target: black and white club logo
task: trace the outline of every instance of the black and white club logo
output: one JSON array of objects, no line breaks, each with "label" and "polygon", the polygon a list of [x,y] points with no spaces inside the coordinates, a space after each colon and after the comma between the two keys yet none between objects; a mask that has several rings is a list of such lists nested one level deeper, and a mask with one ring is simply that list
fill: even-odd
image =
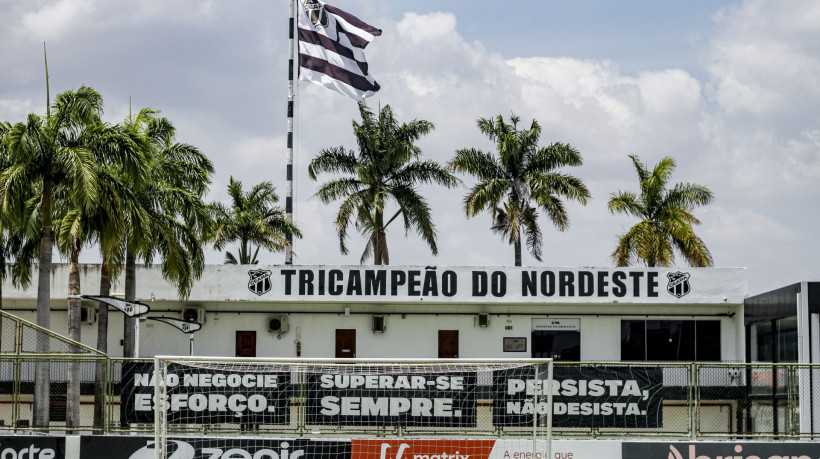
[{"label": "black and white club logo", "polygon": [[323,4],[323,3],[318,0],[306,0],[304,7],[308,16],[315,27],[328,27],[328,16]]},{"label": "black and white club logo", "polygon": [[271,290],[271,282],[270,277],[272,272],[268,270],[250,270],[248,273],[250,278],[248,285],[249,290],[259,296],[263,295]]},{"label": "black and white club logo", "polygon": [[680,298],[688,294],[691,290],[689,281],[690,275],[689,273],[677,272],[667,273],[667,275],[669,282],[667,286],[667,291],[672,295],[678,298]]}]

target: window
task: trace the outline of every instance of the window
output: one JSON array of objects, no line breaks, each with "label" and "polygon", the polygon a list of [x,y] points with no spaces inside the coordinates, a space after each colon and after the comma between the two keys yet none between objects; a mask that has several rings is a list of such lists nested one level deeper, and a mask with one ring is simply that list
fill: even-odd
[{"label": "window", "polygon": [[621,361],[720,361],[720,321],[670,320],[622,320],[621,325]]},{"label": "window", "polygon": [[797,320],[796,316],[792,316],[751,325],[750,332],[752,339],[751,358],[753,362],[776,362],[781,363],[796,362],[798,358],[797,343]]}]

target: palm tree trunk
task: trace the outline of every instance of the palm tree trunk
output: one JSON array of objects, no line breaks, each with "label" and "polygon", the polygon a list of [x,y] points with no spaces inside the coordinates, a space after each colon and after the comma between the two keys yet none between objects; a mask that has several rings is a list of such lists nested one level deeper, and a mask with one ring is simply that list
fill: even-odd
[{"label": "palm tree trunk", "polygon": [[375,265],[389,264],[389,259],[386,253],[386,244],[385,237],[386,233],[384,227],[384,217],[382,212],[377,211],[375,215],[375,220],[376,226],[375,230],[376,234],[373,248],[374,254],[374,261]]},{"label": "palm tree trunk", "polygon": [[[68,363],[67,399],[66,406],[66,426],[69,434],[74,433],[69,428],[80,426],[80,421],[79,417],[80,411],[80,374],[81,364],[73,360]],[[81,295],[81,285],[79,263],[79,255],[81,247],[80,239],[76,237],[72,240],[68,286],[68,295]],[[79,342],[81,338],[81,300],[68,300],[68,335],[69,339]],[[71,351],[76,353],[80,350],[73,345]]]},{"label": "palm tree trunk", "polygon": [[522,266],[522,250],[520,237],[515,237],[514,240],[515,263],[515,267]]},{"label": "palm tree trunk", "polygon": [[[94,401],[94,416],[93,423],[96,434],[102,434],[104,426],[104,385],[106,366],[104,361],[99,361],[96,365],[95,372]],[[97,331],[97,348],[100,352],[107,353],[108,329],[108,305],[101,304],[99,308],[97,319],[98,330]],[[109,265],[110,255],[105,254],[103,258],[101,269],[100,284],[100,288],[99,292],[100,296],[110,296],[111,283]]]},{"label": "palm tree trunk", "polygon": [[[2,333],[3,317],[4,316],[0,315],[0,349],[3,349],[2,344]],[[2,301],[2,287],[3,281],[4,280],[0,279],[0,310],[3,310]],[[3,260],[2,266],[5,266],[5,260]],[[1,274],[5,274],[5,271],[4,273]]]},{"label": "palm tree trunk", "polygon": [[[125,300],[132,301],[136,299],[136,257],[133,248],[129,245],[127,248],[125,274]],[[124,316],[124,345],[123,356],[127,358],[132,358],[136,357],[136,328],[139,318]]]},{"label": "palm tree trunk", "polygon": [[[51,200],[52,189],[50,180],[45,180],[43,185],[42,208],[42,228],[40,244],[40,255],[38,271],[37,310],[37,325],[46,328],[50,328],[50,285],[52,265],[52,235]],[[34,410],[32,424],[38,427],[47,427],[49,423],[50,393],[50,362],[44,361],[35,363]],[[36,352],[43,354],[49,351],[49,337],[42,333],[38,333],[36,341]]]}]

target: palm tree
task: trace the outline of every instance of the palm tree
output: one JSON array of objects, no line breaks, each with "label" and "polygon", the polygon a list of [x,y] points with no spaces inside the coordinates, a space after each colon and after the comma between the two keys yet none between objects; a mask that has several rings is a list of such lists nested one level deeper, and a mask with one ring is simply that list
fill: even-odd
[{"label": "palm tree", "polygon": [[529,129],[518,130],[519,117],[512,115],[508,125],[500,114],[496,119],[479,118],[477,122],[479,130],[496,144],[496,155],[471,148],[457,150],[455,156],[449,165],[454,171],[470,174],[478,179],[478,183],[470,189],[463,202],[467,216],[472,217],[485,210],[492,213],[492,230],[506,238],[514,246],[515,266],[522,266],[521,249],[522,238],[526,240],[527,247],[531,255],[538,261],[542,260],[542,235],[538,222],[538,208],[542,209],[553,224],[562,232],[569,228],[569,218],[561,198],[575,200],[585,205],[590,197],[588,189],[579,178],[557,171],[561,167],[582,165],[581,154],[568,144],[554,143],[547,147],[538,147],[541,127],[534,119]]},{"label": "palm tree", "polygon": [[[20,217],[2,213],[0,217],[0,310],[2,310],[2,284],[11,273],[13,285],[20,287],[27,288],[31,280],[31,264],[36,255],[37,243],[26,235],[26,221],[14,217]],[[10,130],[11,124],[4,122],[0,122],[0,170],[4,170],[11,166],[11,162],[3,140],[4,135]],[[2,331],[2,317],[0,317],[0,334]],[[8,265],[10,260],[14,260],[14,264]]]},{"label": "palm tree", "polygon": [[[92,137],[85,142],[94,155],[97,171],[100,201],[98,205],[90,209],[80,206],[68,196],[56,193],[57,213],[58,217],[55,221],[55,230],[58,248],[70,261],[68,284],[68,296],[81,295],[79,255],[84,244],[97,239],[104,248],[107,237],[121,239],[124,227],[121,216],[124,212],[122,201],[123,187],[112,172],[116,169],[129,171],[133,175],[146,168],[147,158],[141,148],[118,126],[109,126],[101,124],[87,133]],[[66,427],[75,427],[79,425],[80,375],[80,365],[76,362],[69,362]],[[77,341],[81,341],[81,309],[79,300],[69,300],[68,323],[68,338]],[[101,351],[106,352],[108,347],[104,345]],[[107,328],[107,307],[105,312]]]},{"label": "palm tree", "polygon": [[[346,241],[351,220],[355,220],[356,229],[368,240],[360,260],[362,264],[372,256],[376,265],[389,264],[390,260],[386,236],[386,228],[401,215],[406,233],[414,229],[428,245],[434,255],[438,254],[435,227],[427,201],[416,188],[417,184],[438,184],[449,188],[458,184],[458,180],[437,162],[420,160],[421,150],[414,142],[434,129],[434,124],[424,120],[414,120],[409,123],[399,123],[389,105],[382,108],[377,117],[363,104],[359,102],[359,110],[362,120],[361,124],[353,121],[353,128],[359,151],[347,151],[342,147],[323,149],[309,164],[310,179],[317,180],[318,173],[343,174],[341,178],[334,179],[322,185],[315,195],[325,204],[342,199],[335,222],[342,254],[349,253]],[[388,218],[388,206],[392,201],[398,209]]]},{"label": "palm tree", "polygon": [[[93,156],[87,146],[82,143],[86,130],[98,123],[102,108],[102,98],[94,89],[84,86],[75,91],[67,91],[57,96],[53,108],[45,119],[31,113],[25,122],[17,123],[3,137],[12,164],[0,174],[0,206],[3,213],[21,215],[32,183],[40,185],[40,204],[39,265],[37,303],[37,324],[45,328],[50,328],[50,289],[53,237],[52,228],[53,194],[56,187],[65,187],[65,191],[80,207],[91,208],[96,204],[98,188]],[[35,368],[35,390],[33,424],[37,426],[47,426],[49,419],[49,364],[37,364]],[[37,351],[41,353],[49,352],[48,338],[41,334],[37,341]]]},{"label": "palm tree", "polygon": [[272,184],[266,181],[256,185],[247,193],[243,191],[242,183],[231,177],[228,189],[231,200],[230,207],[218,202],[211,205],[214,222],[214,229],[211,238],[216,250],[223,250],[228,243],[239,242],[239,247],[236,255],[230,252],[226,252],[225,264],[258,264],[258,251],[262,248],[272,252],[284,251],[287,247],[287,235],[295,235],[301,238],[302,234],[296,226],[287,220],[284,210],[280,207],[274,205],[279,199]]},{"label": "palm tree", "polygon": [[674,159],[670,157],[663,157],[650,173],[647,166],[641,163],[636,155],[630,155],[638,175],[641,194],[620,191],[611,194],[608,208],[612,214],[623,213],[637,217],[640,221],[619,237],[618,245],[611,255],[617,266],[629,266],[632,262],[643,261],[648,267],[669,266],[673,263],[676,250],[691,266],[698,267],[712,266],[713,261],[710,253],[703,241],[695,234],[692,226],[701,222],[691,214],[695,207],[710,204],[713,200],[713,193],[707,188],[700,185],[685,183],[678,183],[671,189],[666,189],[672,173],[676,166]]},{"label": "palm tree", "polygon": [[[159,112],[146,107],[136,116],[129,116],[122,125],[132,137],[140,137],[146,144],[151,156],[147,170],[143,174],[133,175],[124,170],[120,181],[131,185],[131,199],[126,203],[125,228],[125,300],[136,300],[136,263],[139,258],[149,265],[158,256],[164,278],[176,285],[181,298],[188,297],[194,281],[201,275],[204,265],[203,241],[210,229],[211,223],[208,207],[201,201],[210,184],[213,166],[210,160],[192,145],[175,142],[176,130],[169,119],[154,116]],[[124,353],[126,357],[136,357],[135,332],[136,318],[125,318]]]}]

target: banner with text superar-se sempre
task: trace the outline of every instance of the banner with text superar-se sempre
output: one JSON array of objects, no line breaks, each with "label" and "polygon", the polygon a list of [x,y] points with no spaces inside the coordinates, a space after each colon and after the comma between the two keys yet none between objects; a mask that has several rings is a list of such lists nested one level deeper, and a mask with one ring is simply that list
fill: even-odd
[{"label": "banner with text superar-se sempre", "polygon": [[[167,439],[168,457],[184,459],[231,459],[242,458],[265,459],[350,459],[350,440],[279,439],[244,437],[240,438],[226,437],[177,437]],[[80,459],[154,459],[156,455],[154,437],[114,436],[82,436],[80,440]]]},{"label": "banner with text superar-se sempre", "polygon": [[307,392],[321,395],[307,398],[307,421],[308,425],[400,426],[476,427],[476,374],[468,372],[426,373],[413,373],[399,374],[374,371],[367,374],[311,374],[307,376]]},{"label": "banner with text superar-se sempre", "polygon": [[[288,424],[290,420],[291,374],[287,372],[266,371],[262,372],[238,368],[229,370],[177,364],[169,364],[167,374],[167,422],[178,424],[216,424],[220,423],[270,425]],[[123,365],[121,423],[154,423],[154,368],[152,362],[128,362]]]},{"label": "banner with text superar-se sempre", "polygon": [[[662,402],[663,374],[660,368],[633,366],[569,367],[555,366],[552,386],[553,400],[553,427],[584,427],[662,428]],[[525,367],[495,371],[492,376],[496,393],[493,409],[493,424],[497,426],[532,426],[534,410],[543,415],[548,414],[547,395],[547,368],[540,368],[536,384],[535,371],[532,367]],[[539,425],[546,425],[546,416],[539,416]],[[537,405],[533,403],[538,395]]]}]

